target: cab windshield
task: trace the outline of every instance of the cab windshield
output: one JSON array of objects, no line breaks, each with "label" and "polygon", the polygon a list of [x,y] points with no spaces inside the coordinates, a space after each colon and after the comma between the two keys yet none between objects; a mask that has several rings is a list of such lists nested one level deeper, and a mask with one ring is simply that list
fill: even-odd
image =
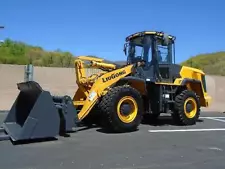
[{"label": "cab windshield", "polygon": [[152,56],[153,58],[152,51],[155,53],[156,60],[157,59],[159,64],[168,64],[172,63],[172,43],[166,44],[163,43],[162,39],[157,39],[156,42],[156,47],[153,51],[152,49],[152,45],[153,45],[151,38],[151,36],[146,36],[142,37],[138,37],[133,39],[126,44],[127,53],[128,57],[127,56],[128,62],[129,63],[134,63],[138,61],[142,61],[143,60],[148,63],[152,61]]},{"label": "cab windshield", "polygon": [[141,60],[145,60],[145,61],[149,62],[149,56],[148,58],[150,49],[151,46],[151,42],[149,37],[148,40],[146,37],[145,39],[142,37],[137,37],[139,38],[135,38],[135,39],[130,41],[127,45],[128,51],[128,62],[131,63]]}]

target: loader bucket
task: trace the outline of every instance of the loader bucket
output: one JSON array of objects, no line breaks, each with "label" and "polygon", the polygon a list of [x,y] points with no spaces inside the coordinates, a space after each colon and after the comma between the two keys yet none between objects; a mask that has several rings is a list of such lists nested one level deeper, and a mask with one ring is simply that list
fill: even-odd
[{"label": "loader bucket", "polygon": [[[38,139],[49,138],[54,137],[58,135],[60,131],[62,119],[59,112],[63,107],[58,105],[54,102],[53,98],[49,92],[42,89],[38,83],[33,81],[28,81],[30,82],[25,82],[17,84],[18,88],[20,91],[5,120],[4,121],[2,126],[5,131],[13,141],[17,141],[34,139]],[[69,112],[71,120],[72,118],[72,113],[76,119],[76,109],[74,109]],[[63,119],[67,119],[65,113],[61,115],[63,115]],[[69,127],[73,126],[70,121]],[[65,131],[69,129],[66,127]],[[66,123],[68,122],[63,122]]]}]

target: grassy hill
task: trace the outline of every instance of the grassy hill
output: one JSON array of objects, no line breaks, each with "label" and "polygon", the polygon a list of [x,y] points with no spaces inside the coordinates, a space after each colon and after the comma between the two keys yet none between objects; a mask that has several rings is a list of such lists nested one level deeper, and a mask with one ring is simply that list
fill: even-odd
[{"label": "grassy hill", "polygon": [[180,64],[183,65],[184,65],[193,67],[201,69],[208,74],[215,75],[225,75],[225,51],[221,51],[223,52],[218,52],[202,54],[192,57],[191,57],[186,61]]},{"label": "grassy hill", "polygon": [[[22,42],[14,41],[10,39],[6,39],[3,43],[0,44],[0,64],[13,64],[24,65],[30,63],[34,65],[35,66],[56,67],[73,67],[74,65],[74,59],[76,59],[77,58],[71,54],[73,53],[68,52],[60,51],[62,50],[58,49],[54,51],[47,51],[45,50],[41,47],[37,46],[33,46]],[[121,64],[123,63],[119,60],[117,64]],[[111,61],[105,60],[109,63]],[[94,57],[98,57],[96,56],[91,56]],[[123,64],[125,63],[124,61]]]},{"label": "grassy hill", "polygon": [[31,63],[36,66],[44,66],[51,67],[49,66],[60,67],[69,67],[73,66],[73,60],[75,59],[71,53],[69,52],[64,52],[59,50],[51,51],[47,51],[38,46],[33,46],[26,44],[22,42],[13,41],[9,39],[6,39],[2,44],[1,42],[0,51],[0,63],[3,64],[17,64],[22,65],[26,64]]},{"label": "grassy hill", "polygon": [[[73,67],[75,57],[69,52],[62,51],[58,49],[54,51],[47,51],[42,48],[38,46],[33,46],[20,42],[14,41],[7,38],[0,46],[0,64],[17,64],[22,65],[26,64],[31,63],[36,66],[57,67]],[[180,64],[184,65],[202,69],[208,74],[221,75],[225,75],[225,51],[222,52],[208,53],[195,56],[190,58],[186,61]],[[124,64],[126,61],[117,61],[116,64]]]}]

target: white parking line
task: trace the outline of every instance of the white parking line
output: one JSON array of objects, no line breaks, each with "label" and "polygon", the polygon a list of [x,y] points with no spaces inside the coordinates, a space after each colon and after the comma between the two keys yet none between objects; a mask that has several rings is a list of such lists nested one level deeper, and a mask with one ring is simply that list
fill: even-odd
[{"label": "white parking line", "polygon": [[224,122],[225,124],[225,120],[220,119],[213,117],[205,117],[205,119],[208,119],[217,121]]},{"label": "white parking line", "polygon": [[[211,128],[207,129],[175,129],[159,130],[149,130],[147,131],[151,133],[155,133],[170,132],[200,132],[215,131],[225,131],[225,128]],[[218,121],[225,123],[225,117],[219,117],[221,116],[216,117],[215,115],[215,117],[211,116],[212,117],[200,117],[200,119],[208,119]]]},{"label": "white parking line", "polygon": [[217,116],[213,117],[215,116],[207,117],[208,116],[204,117],[204,116],[199,118],[203,119],[206,118],[204,119],[211,118],[224,119],[225,119],[225,117],[219,117],[221,116],[215,117]]},{"label": "white parking line", "polygon": [[225,131],[225,128],[215,128],[213,129],[176,129],[172,130],[174,129],[168,130],[148,130],[148,132],[152,133],[167,132],[199,132],[214,131]]}]

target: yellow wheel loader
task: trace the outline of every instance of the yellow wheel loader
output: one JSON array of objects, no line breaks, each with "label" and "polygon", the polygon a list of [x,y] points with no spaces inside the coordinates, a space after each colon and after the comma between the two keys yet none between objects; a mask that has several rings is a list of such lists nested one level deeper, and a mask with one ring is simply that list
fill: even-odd
[{"label": "yellow wheel loader", "polygon": [[195,124],[199,117],[201,107],[208,107],[212,98],[207,93],[205,74],[203,71],[193,68],[175,64],[175,37],[162,32],[152,31],[143,31],[128,36],[124,45],[124,52],[127,57],[127,62],[123,65],[112,63],[99,58],[84,56],[78,57],[75,62],[76,78],[78,89],[72,99],[68,96],[60,97],[52,96],[49,92],[42,89],[37,82],[25,82],[18,84],[20,93],[3,124],[3,129],[8,135],[8,137],[15,141],[27,139],[54,137],[58,134],[68,132],[82,122],[96,123],[115,132],[128,132],[136,130],[144,118],[155,119],[162,113],[170,113],[176,123],[183,125],[191,125]]},{"label": "yellow wheel loader", "polygon": [[[149,118],[153,119],[158,117],[162,113],[170,113],[177,124],[186,125],[191,125],[195,124],[199,117],[200,113],[200,107],[208,107],[211,98],[207,93],[205,75],[203,71],[193,68],[175,64],[175,37],[162,32],[150,31],[145,31],[133,34],[127,37],[124,47],[124,51],[127,56],[127,63],[123,65],[118,65],[114,63],[107,63],[102,59],[87,57],[79,57],[76,61],[77,83],[79,87],[77,92],[73,98],[74,104],[78,111],[78,119],[86,119],[92,123],[100,120],[110,128],[117,132],[123,132],[136,130],[143,118]],[[86,74],[88,67],[100,69],[99,73],[94,73],[88,78]],[[89,65],[84,62],[90,61]]]}]

